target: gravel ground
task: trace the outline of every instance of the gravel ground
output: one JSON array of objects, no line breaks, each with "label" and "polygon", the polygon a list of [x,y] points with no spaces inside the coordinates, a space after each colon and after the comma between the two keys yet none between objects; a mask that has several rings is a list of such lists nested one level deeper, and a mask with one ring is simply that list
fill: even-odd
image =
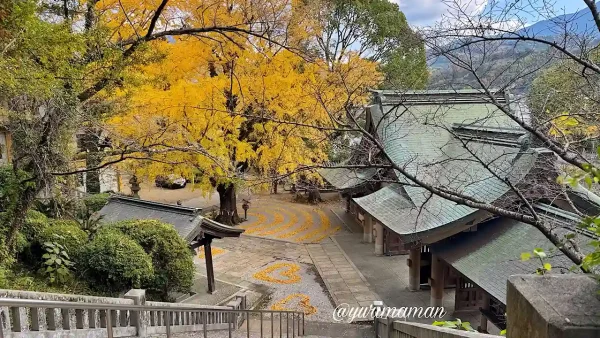
[{"label": "gravel ground", "polygon": [[[320,279],[313,265],[284,260],[279,260],[268,264],[244,277],[252,282],[266,285],[270,287],[272,292],[261,308],[262,309],[271,309],[272,306],[283,299],[293,294],[299,294],[308,296],[310,305],[316,307],[317,312],[311,315],[306,315],[305,320],[310,321],[315,321],[328,322],[332,321],[332,315],[334,308],[327,291],[322,284]],[[253,277],[253,274],[277,263],[289,263],[297,265],[300,268],[297,274],[300,278],[298,282],[290,284],[282,284],[264,281]],[[299,303],[300,298],[292,298],[284,306],[287,310],[303,311]],[[279,274],[286,268],[281,268],[270,273],[269,276],[284,280],[288,278]]]}]

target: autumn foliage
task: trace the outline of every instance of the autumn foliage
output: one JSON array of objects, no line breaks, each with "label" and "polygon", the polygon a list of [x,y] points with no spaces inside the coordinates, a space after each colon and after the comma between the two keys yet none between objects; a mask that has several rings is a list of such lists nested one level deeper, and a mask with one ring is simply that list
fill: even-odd
[{"label": "autumn foliage", "polygon": [[[376,87],[382,78],[375,63],[349,51],[334,65],[305,49],[314,37],[300,28],[303,22],[288,2],[270,2],[262,4],[281,13],[279,24],[283,27],[293,22],[295,29],[278,32],[286,37],[286,48],[282,47],[281,36],[250,37],[236,36],[226,39],[199,39],[193,36],[172,36],[149,42],[152,52],[148,54],[148,62],[131,71],[123,86],[110,94],[127,99],[125,110],[109,120],[109,129],[118,148],[145,149],[138,156],[147,160],[135,163],[135,174],[149,179],[165,173],[175,173],[189,178],[194,177],[196,186],[203,191],[216,190],[225,194],[228,186],[240,184],[241,180],[254,189],[264,189],[275,179],[304,167],[327,162],[331,131],[350,108],[366,103],[369,88]],[[249,15],[261,15],[260,11],[239,7],[243,3],[210,7],[205,1],[169,4],[195,16],[192,21],[209,22],[213,25],[235,25]],[[107,17],[107,26],[116,29],[121,41],[143,29],[127,24],[126,16]],[[135,9],[130,14],[144,27],[143,10],[138,2],[120,2]],[[107,8],[119,4],[105,1],[98,4]],[[229,210],[235,213],[235,201],[229,201]],[[235,224],[235,217],[224,221]],[[204,11],[197,10],[199,5],[206,6]]]}]

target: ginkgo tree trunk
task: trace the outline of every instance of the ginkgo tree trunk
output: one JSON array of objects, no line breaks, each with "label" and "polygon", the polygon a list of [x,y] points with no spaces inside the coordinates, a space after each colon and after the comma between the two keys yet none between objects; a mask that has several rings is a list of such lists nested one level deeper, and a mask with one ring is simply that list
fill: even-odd
[{"label": "ginkgo tree trunk", "polygon": [[219,214],[215,220],[222,223],[227,224],[237,224],[241,222],[241,219],[238,214],[237,205],[236,187],[234,183],[230,182],[231,183],[221,183],[216,186],[216,190],[219,195]]}]

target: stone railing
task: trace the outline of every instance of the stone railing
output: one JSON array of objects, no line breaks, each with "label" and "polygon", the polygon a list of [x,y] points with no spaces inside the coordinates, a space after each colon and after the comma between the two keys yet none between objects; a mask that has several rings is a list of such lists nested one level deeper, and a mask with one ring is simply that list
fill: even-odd
[{"label": "stone railing", "polygon": [[474,332],[470,332],[441,327],[425,324],[394,320],[390,318],[379,319],[375,318],[374,322],[376,338],[459,338],[463,337],[470,338],[486,338],[499,337],[497,336]]},{"label": "stone railing", "polygon": [[239,327],[245,310],[246,298],[239,295],[224,306],[205,306],[175,303],[153,302],[145,301],[145,290],[131,290],[122,298],[99,297],[6,290],[0,290],[0,337],[48,337],[48,333],[55,337],[126,337],[133,336],[144,337],[148,335],[184,332],[218,330],[225,329],[234,330]]},{"label": "stone railing", "polygon": [[[207,330],[225,330],[230,328],[237,329],[244,317],[238,313],[230,312],[208,311],[210,312],[202,313],[186,310],[182,312],[173,312],[172,324],[170,329],[172,333],[201,331],[204,329],[203,322],[207,321]],[[147,335],[166,333],[165,317],[166,311],[145,311],[145,316],[142,321],[146,324],[145,329]],[[219,309],[228,310],[242,310],[246,309],[246,300],[245,296],[236,296],[234,300],[229,301],[226,306],[205,306],[197,305],[193,307],[200,309],[213,310]],[[147,301],[145,305],[158,308],[166,306],[174,309],[189,309],[191,304],[155,302]]]}]

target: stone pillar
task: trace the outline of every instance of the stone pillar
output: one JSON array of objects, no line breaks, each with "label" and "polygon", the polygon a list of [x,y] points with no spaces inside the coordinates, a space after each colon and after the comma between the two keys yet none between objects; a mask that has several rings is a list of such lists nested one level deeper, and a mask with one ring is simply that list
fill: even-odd
[{"label": "stone pillar", "polygon": [[429,283],[431,287],[431,291],[430,306],[435,307],[439,307],[443,306],[444,281],[444,277],[443,270],[444,264],[436,255],[432,255],[431,268],[431,277]]},{"label": "stone pillar", "polygon": [[[480,322],[479,331],[482,332],[488,332],[488,321],[486,316],[484,316],[481,312],[480,317]],[[489,310],[490,306],[490,297],[488,293],[483,290],[481,290],[483,293],[483,304],[482,309],[485,310]]]},{"label": "stone pillar", "polygon": [[410,249],[409,254],[409,258],[407,262],[409,269],[409,291],[420,291],[420,279],[421,257],[421,247],[416,248]]},{"label": "stone pillar", "polygon": [[[136,327],[137,337],[146,337],[146,328],[148,321],[144,312],[131,312],[131,324]],[[146,299],[145,290],[141,289],[130,289],[124,296],[125,299],[132,299],[135,305],[145,306]]]},{"label": "stone pillar", "polygon": [[376,235],[375,244],[375,249],[374,251],[375,255],[383,255],[383,227],[381,223],[377,222],[376,221],[375,228]]},{"label": "stone pillar", "polygon": [[366,213],[364,218],[363,235],[363,241],[366,243],[370,243],[372,242],[373,224],[373,219],[371,215],[367,213]]}]

